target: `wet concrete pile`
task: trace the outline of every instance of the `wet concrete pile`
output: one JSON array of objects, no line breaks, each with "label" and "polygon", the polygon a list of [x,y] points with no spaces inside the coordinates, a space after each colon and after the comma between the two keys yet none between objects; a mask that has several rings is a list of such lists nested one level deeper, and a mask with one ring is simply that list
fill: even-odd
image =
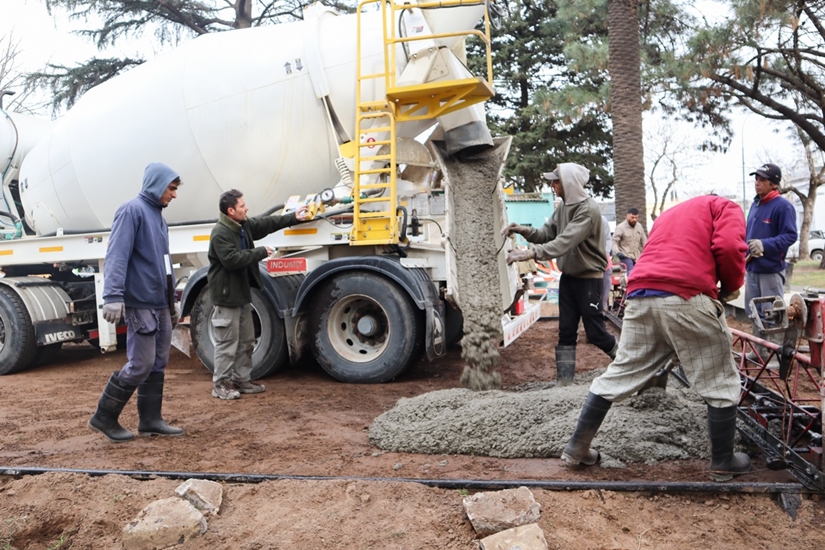
[{"label": "wet concrete pile", "polygon": [[461,378],[461,385],[473,390],[491,390],[501,387],[500,374],[495,370],[500,360],[498,345],[502,338],[501,325],[502,309],[497,260],[496,232],[494,210],[496,203],[493,199],[502,162],[501,147],[489,151],[482,157],[466,162],[451,158],[443,160],[453,193],[453,217],[456,229],[451,238],[455,252],[460,306],[464,320],[462,345],[462,357],[467,363]]},{"label": "wet concrete pile", "polygon": [[[572,434],[590,384],[580,380],[572,386],[516,392],[496,391],[476,392],[464,389],[442,390],[399,401],[394,408],[378,417],[369,428],[369,439],[372,444],[389,451],[435,454],[465,454],[509,458],[558,457]],[[669,386],[666,391],[656,388],[613,405],[593,443],[602,455],[602,467],[621,467],[628,462],[655,462],[693,458],[710,458],[705,404],[693,391]]]}]

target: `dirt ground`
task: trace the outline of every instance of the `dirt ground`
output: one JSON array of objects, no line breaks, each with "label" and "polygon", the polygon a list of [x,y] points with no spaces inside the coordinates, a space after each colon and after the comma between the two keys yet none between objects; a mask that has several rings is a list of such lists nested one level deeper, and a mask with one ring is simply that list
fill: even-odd
[{"label": "dirt ground", "polygon": [[[283,479],[258,483],[225,483],[224,505],[204,536],[175,547],[185,549],[368,549],[479,548],[461,502],[467,490],[431,488],[423,484],[373,478],[516,480],[708,481],[705,461],[685,461],[655,465],[634,464],[624,469],[572,469],[556,459],[505,459],[452,455],[424,455],[383,452],[369,444],[366,432],[372,421],[400,398],[458,386],[463,364],[457,347],[443,361],[419,363],[394,382],[381,385],[348,385],[335,382],[314,364],[293,367],[265,379],[267,392],[228,402],[211,398],[211,376],[198,360],[174,350],[167,373],[164,412],[166,420],[187,430],[181,438],[140,438],[125,444],[112,444],[85,427],[108,376],[125,362],[123,351],[104,355],[87,345],[66,346],[55,362],[18,374],[0,377],[0,466],[109,470],[241,473],[344,478],[329,480]],[[542,510],[540,524],[551,548],[584,549],[692,548],[821,548],[825,503],[816,495],[804,495],[795,521],[766,494],[653,494],[603,491],[563,492],[533,489]],[[159,478],[143,481],[121,475],[92,476],[65,472],[26,476],[0,476],[0,549],[120,549],[120,530],[152,500],[169,497],[180,481]],[[501,376],[504,389],[553,380],[557,322],[542,320],[502,352]],[[757,456],[752,473],[737,479],[744,482],[793,482],[788,473],[768,471]],[[604,368],[609,359],[595,347],[579,344],[578,370]],[[127,428],[136,429],[137,415],[133,398],[120,420]]]}]

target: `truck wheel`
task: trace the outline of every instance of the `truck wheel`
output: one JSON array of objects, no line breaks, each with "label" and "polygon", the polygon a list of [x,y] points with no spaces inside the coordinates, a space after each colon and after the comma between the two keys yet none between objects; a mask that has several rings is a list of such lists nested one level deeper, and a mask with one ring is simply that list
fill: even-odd
[{"label": "truck wheel", "polygon": [[10,374],[24,370],[33,365],[36,359],[37,351],[36,339],[32,322],[28,312],[21,298],[12,290],[4,286],[0,286],[0,375]]},{"label": "truck wheel", "polygon": [[422,350],[423,320],[407,293],[387,279],[370,273],[354,272],[341,275],[324,284],[315,297],[310,315],[310,331],[313,351],[317,361],[326,372],[339,381],[353,383],[379,383],[389,381],[402,373],[407,366],[417,359]]},{"label": "truck wheel", "polygon": [[[251,379],[259,379],[275,372],[287,362],[287,347],[284,324],[274,311],[274,306],[260,290],[252,288],[253,321],[255,329],[255,345],[253,349],[252,360],[253,367],[251,375]],[[214,306],[210,299],[207,284],[197,298],[192,309],[190,327],[193,345],[199,358],[210,372],[214,372],[214,331],[210,321]]]},{"label": "truck wheel", "polygon": [[821,250],[815,250],[810,253],[810,255],[811,259],[818,262],[821,262],[823,257],[823,251]]}]

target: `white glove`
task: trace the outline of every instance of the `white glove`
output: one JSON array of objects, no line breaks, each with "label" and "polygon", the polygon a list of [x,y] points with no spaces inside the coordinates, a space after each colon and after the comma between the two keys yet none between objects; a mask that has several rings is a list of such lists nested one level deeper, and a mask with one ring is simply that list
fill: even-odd
[{"label": "white glove", "polygon": [[510,251],[507,256],[506,261],[508,265],[510,265],[515,262],[530,260],[535,258],[535,251],[532,249],[516,249]]},{"label": "white glove", "polygon": [[125,302],[113,302],[111,303],[104,304],[102,310],[104,319],[108,322],[117,325],[125,315]]},{"label": "white glove", "polygon": [[513,222],[504,228],[501,233],[504,237],[508,237],[515,233],[521,235],[526,238],[528,236],[533,232],[532,228],[520,225]]},{"label": "white glove", "polygon": [[720,290],[718,296],[719,301],[724,303],[728,303],[736,299],[740,296],[740,291],[736,290],[729,292],[724,290]]},{"label": "white glove", "polygon": [[748,241],[749,252],[756,257],[761,257],[764,253],[764,246],[761,240],[755,239],[751,239],[753,240]]}]

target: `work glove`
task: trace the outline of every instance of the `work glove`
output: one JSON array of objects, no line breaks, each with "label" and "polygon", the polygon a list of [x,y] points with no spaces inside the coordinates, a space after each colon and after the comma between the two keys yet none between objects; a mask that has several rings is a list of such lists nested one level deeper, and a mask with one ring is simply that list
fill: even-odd
[{"label": "work glove", "polygon": [[720,290],[718,296],[719,301],[726,303],[730,302],[736,299],[741,295],[739,290],[730,291]]},{"label": "work glove", "polygon": [[108,322],[117,325],[123,318],[125,314],[125,302],[113,302],[104,304],[102,310],[104,319]]},{"label": "work glove", "polygon": [[178,325],[180,319],[180,315],[177,309],[177,307],[170,308],[171,325],[173,329]]},{"label": "work glove", "polygon": [[533,233],[533,229],[525,226],[519,225],[513,222],[504,228],[501,233],[504,237],[508,237],[513,234],[517,234],[521,235],[526,238],[528,236]]},{"label": "work glove", "polygon": [[532,249],[514,249],[509,252],[506,259],[507,264],[510,265],[515,262],[524,261],[535,259],[535,251]]},{"label": "work glove", "polygon": [[764,253],[764,247],[762,241],[758,239],[753,239],[747,242],[750,254],[756,257],[761,257]]}]

